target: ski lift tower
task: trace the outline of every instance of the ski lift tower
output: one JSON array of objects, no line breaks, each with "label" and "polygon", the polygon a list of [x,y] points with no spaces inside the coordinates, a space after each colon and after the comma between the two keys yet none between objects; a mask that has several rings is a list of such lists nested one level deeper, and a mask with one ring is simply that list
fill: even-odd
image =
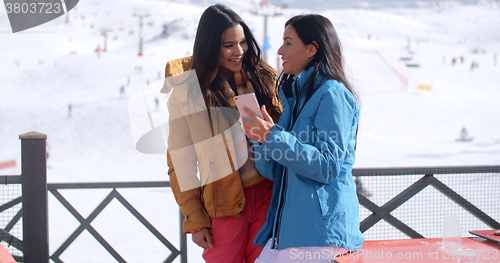
[{"label": "ski lift tower", "polygon": [[135,11],[133,15],[134,17],[138,17],[139,19],[139,52],[138,56],[142,56],[143,54],[143,39],[142,35],[143,19],[144,17],[148,17],[151,15],[145,11]]},{"label": "ski lift tower", "polygon": [[107,50],[107,42],[108,32],[110,32],[113,30],[106,28],[104,28],[100,30],[101,32],[101,36],[105,37],[104,38],[104,45],[103,52],[106,52]]},{"label": "ski lift tower", "polygon": [[267,51],[270,49],[269,38],[267,34],[267,29],[268,17],[272,17],[280,15],[282,15],[282,13],[278,13],[275,9],[272,9],[270,4],[266,1],[261,1],[259,7],[252,11],[251,12],[252,14],[262,16],[264,17],[264,35],[263,50],[264,48],[263,60],[267,62]]}]

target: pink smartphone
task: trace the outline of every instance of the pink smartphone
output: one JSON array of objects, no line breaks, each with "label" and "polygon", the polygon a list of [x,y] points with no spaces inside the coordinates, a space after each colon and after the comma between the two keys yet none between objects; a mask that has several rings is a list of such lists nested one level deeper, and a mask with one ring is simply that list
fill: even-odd
[{"label": "pink smartphone", "polygon": [[254,114],[263,119],[258,102],[256,98],[255,93],[250,93],[242,95],[236,96],[235,97],[235,102],[240,113],[241,118],[246,120],[248,121],[252,121],[251,117],[243,110],[243,107],[246,107],[250,109]]}]

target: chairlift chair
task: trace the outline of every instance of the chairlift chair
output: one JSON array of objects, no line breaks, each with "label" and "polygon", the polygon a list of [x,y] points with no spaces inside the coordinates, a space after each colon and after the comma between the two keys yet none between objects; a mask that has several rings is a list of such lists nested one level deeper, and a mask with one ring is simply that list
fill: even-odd
[{"label": "chairlift chair", "polygon": [[418,54],[414,53],[413,52],[413,57],[410,59],[405,61],[405,65],[408,67],[417,67],[421,66],[419,64],[419,58]]},{"label": "chairlift chair", "polygon": [[403,47],[400,52],[400,60],[407,61],[409,61],[413,59],[415,55],[413,51],[412,51],[407,47]]}]

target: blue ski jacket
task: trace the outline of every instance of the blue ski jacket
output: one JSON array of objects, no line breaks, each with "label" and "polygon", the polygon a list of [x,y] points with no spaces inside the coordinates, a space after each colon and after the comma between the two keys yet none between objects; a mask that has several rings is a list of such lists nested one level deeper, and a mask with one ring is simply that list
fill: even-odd
[{"label": "blue ski jacket", "polygon": [[[335,80],[328,79],[319,73],[315,80],[315,91],[304,106],[307,93],[307,81],[315,68],[311,67],[299,74],[288,91],[280,86],[279,95],[283,104],[283,111],[278,123],[274,127],[268,137],[262,144],[254,142],[255,159],[257,168],[264,177],[274,181],[273,194],[266,221],[254,240],[254,244],[264,246],[269,239],[273,240],[273,248],[281,250],[292,247],[315,246],[332,246],[341,247],[351,251],[361,248],[364,238],[359,229],[359,207],[355,183],[352,176],[352,168],[355,161],[355,146],[357,125],[359,117],[359,109],[356,99],[343,84]],[[292,120],[296,106],[295,115],[295,121]]]}]

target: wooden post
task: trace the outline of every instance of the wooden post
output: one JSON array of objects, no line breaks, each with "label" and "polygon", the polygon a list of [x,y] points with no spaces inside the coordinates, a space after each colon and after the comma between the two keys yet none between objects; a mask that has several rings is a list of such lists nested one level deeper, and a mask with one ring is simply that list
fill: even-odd
[{"label": "wooden post", "polygon": [[46,157],[46,143],[47,135],[33,131],[19,136],[21,141],[22,169],[21,177],[22,189],[23,245],[22,243],[24,263],[49,263],[48,224],[48,201],[47,180]]}]

